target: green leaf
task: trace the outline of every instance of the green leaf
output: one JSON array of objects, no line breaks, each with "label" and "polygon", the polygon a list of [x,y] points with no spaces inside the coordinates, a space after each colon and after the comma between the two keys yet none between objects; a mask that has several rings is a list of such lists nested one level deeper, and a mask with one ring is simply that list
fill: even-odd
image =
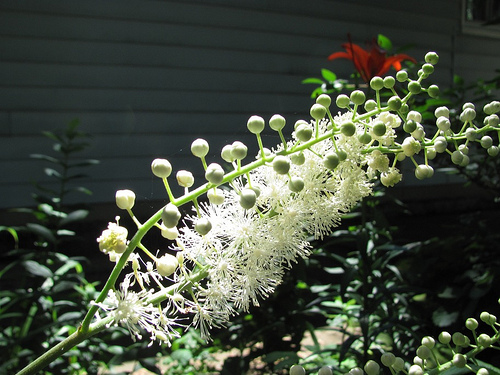
[{"label": "green leaf", "polygon": [[[15,248],[19,247],[18,246],[19,238],[17,233],[16,230],[10,227],[4,226],[0,226],[0,232],[3,231],[10,233],[14,240],[15,244]],[[0,276],[1,278],[1,274],[0,272]]]},{"label": "green leaf", "polygon": [[25,225],[30,231],[38,235],[52,243],[54,243],[57,241],[53,233],[47,228],[39,224],[33,223],[29,223]]},{"label": "green leaf", "polygon": [[392,50],[392,43],[390,39],[385,36],[381,34],[378,34],[377,41],[377,43],[380,47],[386,51],[388,51]]},{"label": "green leaf", "polygon": [[61,165],[63,163],[58,159],[47,155],[41,154],[30,154],[30,158],[47,161],[48,162]]},{"label": "green leaf", "polygon": [[434,312],[432,316],[432,319],[435,325],[439,327],[445,327],[449,326],[455,322],[458,318],[459,313],[457,312],[452,312],[450,313],[446,311],[442,308],[440,308]]},{"label": "green leaf", "polygon": [[81,221],[85,219],[88,216],[89,212],[88,210],[80,209],[81,210],[76,210],[67,214],[65,218],[64,218],[60,221],[60,225],[63,226],[76,221]]},{"label": "green leaf", "polygon": [[48,278],[52,277],[53,274],[51,270],[47,267],[35,261],[29,260],[23,262],[24,267],[25,267],[28,272],[34,275],[43,277]]},{"label": "green leaf", "polygon": [[45,168],[44,171],[47,176],[51,177],[62,178],[62,175],[56,170],[52,168]]},{"label": "green leaf", "polygon": [[302,84],[317,84],[321,85],[324,84],[324,81],[318,78],[307,78],[302,81]]},{"label": "green leaf", "polygon": [[172,359],[179,361],[182,365],[187,365],[189,362],[193,357],[192,352],[188,349],[178,349],[174,351],[173,351],[171,355]]},{"label": "green leaf", "polygon": [[324,79],[330,82],[334,82],[337,78],[336,74],[331,71],[327,69],[321,69],[321,73]]}]

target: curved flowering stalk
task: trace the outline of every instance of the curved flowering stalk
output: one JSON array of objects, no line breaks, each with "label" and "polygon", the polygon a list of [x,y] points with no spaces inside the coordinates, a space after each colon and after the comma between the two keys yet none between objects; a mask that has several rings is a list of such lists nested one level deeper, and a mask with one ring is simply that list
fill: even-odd
[{"label": "curved flowering stalk", "polygon": [[[480,143],[492,155],[498,154],[498,148],[487,133],[498,133],[500,102],[495,101],[485,106],[486,118],[484,126],[474,125],[475,110],[472,104],[465,105],[462,115],[463,127],[457,134],[449,129],[449,111],[443,107],[436,110],[437,121],[434,134],[426,135],[420,113],[409,110],[407,102],[412,96],[424,92],[436,97],[437,86],[422,87],[423,80],[431,74],[439,58],[435,53],[428,53],[417,80],[410,80],[404,70],[397,73],[396,80],[408,83],[408,94],[401,98],[394,89],[395,77],[374,77],[369,84],[376,94],[376,100],[366,100],[363,91],[353,91],[350,96],[339,95],[335,102],[345,113],[332,114],[330,110],[331,98],[321,94],[310,110],[311,121],[296,121],[291,139],[286,141],[282,131],[287,121],[281,115],[274,115],[269,121],[269,126],[280,135],[282,143],[271,149],[264,148],[260,135],[267,123],[259,116],[251,116],[246,126],[257,138],[259,152],[255,160],[247,164],[241,164],[247,156],[247,146],[237,141],[224,147],[220,157],[232,167],[228,173],[219,163],[206,163],[210,145],[202,139],[195,140],[191,147],[192,154],[201,160],[207,181],[193,190],[194,178],[190,171],[181,170],[176,173],[175,180],[186,192],[181,197],[175,198],[170,187],[173,167],[166,159],[155,159],[151,166],[153,174],[162,180],[169,202],[142,224],[132,213],[136,195],[131,190],[119,190],[115,197],[119,208],[127,211],[137,225],[136,234],[128,241],[128,230],[120,225],[118,219],[108,227],[98,239],[99,247],[116,264],[102,291],[90,308],[79,329],[69,342],[74,345],[106,327],[119,324],[127,327],[133,339],[140,338],[145,332],[151,340],[168,344],[179,335],[177,328],[192,324],[200,329],[203,337],[208,340],[210,328],[223,326],[232,316],[269,296],[280,283],[285,272],[300,257],[307,257],[310,253],[309,235],[320,238],[329,233],[339,222],[342,215],[348,212],[362,199],[372,193],[374,181],[379,179],[384,186],[394,186],[402,177],[396,165],[407,156],[416,164],[415,175],[419,179],[431,177],[434,171],[428,162],[439,153],[449,154],[453,162],[465,165],[469,143]],[[150,251],[141,242],[144,236],[155,227],[170,243],[168,251]],[[60,350],[49,352],[19,374],[34,373],[65,352]],[[193,212],[183,218],[178,207],[192,204]],[[393,95],[385,104],[381,100],[380,90],[389,90]],[[398,141],[396,131],[403,128],[403,141]],[[125,270],[126,274],[119,285],[117,280]],[[421,156],[423,160],[419,165],[415,158]]]}]

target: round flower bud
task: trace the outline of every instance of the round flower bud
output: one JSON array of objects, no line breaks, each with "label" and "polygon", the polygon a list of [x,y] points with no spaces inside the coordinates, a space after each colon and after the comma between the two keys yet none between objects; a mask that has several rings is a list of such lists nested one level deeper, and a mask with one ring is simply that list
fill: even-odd
[{"label": "round flower bud", "polygon": [[260,196],[261,192],[260,188],[258,186],[254,185],[250,187],[247,183],[245,186],[245,188],[248,188],[254,191],[256,195],[256,199],[257,198]]},{"label": "round flower bud", "polygon": [[400,357],[396,357],[394,362],[392,366],[393,369],[398,372],[403,370],[405,367],[405,361]]},{"label": "round flower bud", "polygon": [[325,94],[320,94],[316,99],[316,103],[317,103],[325,107],[325,108],[329,108],[331,104],[331,99],[329,95]]},{"label": "round flower bud", "polygon": [[474,141],[477,137],[477,133],[476,129],[472,128],[467,128],[465,132],[465,136],[467,140],[472,141]]},{"label": "round flower bud", "polygon": [[494,127],[498,127],[499,123],[500,125],[500,120],[499,116],[495,114],[490,114],[492,115],[487,116],[484,121],[485,125],[488,125]]},{"label": "round flower bud", "polygon": [[356,367],[352,369],[347,373],[350,375],[364,375],[364,371],[360,368],[358,367]]},{"label": "round flower bud", "polygon": [[434,147],[427,147],[425,150],[427,155],[427,159],[430,160],[434,160],[437,154],[437,153]]},{"label": "round flower bud", "polygon": [[288,184],[289,189],[293,192],[297,193],[303,190],[304,186],[304,181],[302,178],[297,176],[292,176]]},{"label": "round flower bud", "polygon": [[433,349],[435,345],[435,341],[433,337],[429,336],[422,337],[421,344],[428,347],[429,349]]},{"label": "round flower bud", "polygon": [[415,364],[411,366],[410,367],[408,371],[408,375],[423,375],[424,373],[420,365],[417,365]]},{"label": "round flower bud", "polygon": [[469,149],[467,145],[465,144],[460,144],[458,148],[458,150],[462,152],[463,154],[468,155],[469,151]]},{"label": "round flower bud", "polygon": [[460,115],[460,120],[463,122],[469,122],[473,120],[476,116],[476,112],[474,109],[470,108],[465,108]]},{"label": "round flower bud", "polygon": [[466,338],[465,337],[462,333],[458,332],[454,332],[452,336],[452,342],[457,346],[464,346],[466,342]]},{"label": "round flower bud", "polygon": [[408,84],[408,91],[413,94],[417,94],[421,92],[421,86],[419,82],[411,80]]},{"label": "round flower bud", "polygon": [[162,159],[158,158],[154,160],[153,159],[151,166],[152,171],[154,175],[160,178],[165,178],[169,177],[172,171],[172,167],[169,161],[165,159]]},{"label": "round flower bud", "polygon": [[492,342],[492,340],[490,336],[486,334],[482,333],[484,334],[480,334],[477,338],[477,342],[479,345],[487,348],[487,347],[491,346]]},{"label": "round flower bud", "polygon": [[409,112],[409,108],[408,103],[407,105],[406,103],[402,105],[400,110],[399,110],[402,115],[407,114]]},{"label": "round flower bud", "polygon": [[388,353],[383,353],[381,357],[381,362],[383,365],[387,367],[391,367],[394,363],[396,359],[395,355],[393,353],[387,352]]},{"label": "round flower bud", "polygon": [[183,187],[189,188],[189,187],[193,186],[194,182],[194,177],[192,173],[186,170],[181,170],[177,172],[176,177],[178,184]]},{"label": "round flower bud", "polygon": [[359,142],[363,144],[369,144],[372,140],[372,138],[370,134],[365,132],[365,133],[360,134],[358,137]]},{"label": "round flower bud", "polygon": [[411,119],[410,119],[406,121],[403,126],[403,130],[408,133],[411,133],[415,131],[417,127],[417,122]]},{"label": "round flower bud", "polygon": [[224,171],[222,167],[219,164],[215,163],[211,163],[210,166],[209,164],[205,173],[205,177],[207,181],[213,184],[219,184],[223,181],[224,177]]},{"label": "round flower bud", "polygon": [[278,114],[274,114],[270,119],[269,122],[270,127],[275,131],[279,131],[283,129],[286,123],[286,121],[284,117]]},{"label": "round flower bud", "polygon": [[450,343],[451,339],[451,337],[450,333],[444,331],[440,333],[438,337],[438,341],[442,344],[446,345]]},{"label": "round flower bud", "polygon": [[497,146],[492,146],[488,148],[487,151],[488,154],[493,157],[497,156],[499,154],[500,148]]},{"label": "round flower bud", "polygon": [[372,131],[375,136],[383,136],[386,132],[386,125],[381,121],[375,121],[372,128]]},{"label": "round flower bud", "polygon": [[489,371],[485,368],[480,368],[476,373],[476,375],[489,375]]},{"label": "round flower bud", "polygon": [[407,120],[413,120],[418,123],[421,123],[422,121],[422,117],[421,113],[420,113],[416,111],[410,111],[407,115]]},{"label": "round flower bud", "polygon": [[435,139],[434,144],[434,149],[435,149],[437,153],[441,153],[445,151],[447,148],[447,142],[446,138],[442,136],[439,136]]},{"label": "round flower bud", "polygon": [[232,154],[232,145],[226,145],[222,148],[221,152],[221,156],[223,160],[229,163],[232,163],[235,159]]},{"label": "round flower bud", "polygon": [[399,82],[405,82],[408,78],[408,72],[404,70],[399,70],[396,74],[396,80]]},{"label": "round flower bud", "polygon": [[425,61],[430,64],[435,65],[438,63],[439,59],[439,57],[437,53],[433,52],[428,52],[425,56]]},{"label": "round flower bud", "polygon": [[312,118],[316,120],[320,120],[324,118],[326,114],[326,108],[320,104],[316,103],[314,104],[313,104],[310,110],[310,114]]},{"label": "round flower bud", "polygon": [[318,372],[318,375],[332,375],[333,373],[330,367],[327,366],[322,366]]},{"label": "round flower bud", "polygon": [[449,130],[451,126],[451,122],[450,121],[447,117],[441,116],[437,118],[436,123],[437,126],[440,130],[445,132],[445,131]]},{"label": "round flower bud", "polygon": [[355,134],[356,132],[356,126],[350,121],[344,122],[346,123],[341,124],[340,129],[341,133],[346,136],[351,136]]},{"label": "round flower bud", "polygon": [[298,365],[294,365],[290,367],[289,375],[304,375],[306,374],[305,370],[302,366]]},{"label": "round flower bud", "polygon": [[364,103],[366,99],[366,97],[363,91],[359,90],[354,90],[350,95],[350,100],[356,105],[360,105]]},{"label": "round flower bud", "polygon": [[207,191],[207,196],[209,200],[210,203],[215,205],[219,205],[223,203],[225,198],[222,190],[220,189],[211,189]]},{"label": "round flower bud", "polygon": [[483,106],[483,111],[486,115],[490,115],[494,113],[495,113],[495,109],[494,105],[491,104],[493,103],[488,103]]},{"label": "round flower bud", "polygon": [[169,228],[168,229],[165,225],[161,230],[161,233],[162,237],[163,237],[170,240],[174,240],[178,237],[179,233],[177,227]]},{"label": "round flower bud", "polygon": [[370,81],[370,87],[374,90],[378,91],[382,89],[384,86],[384,81],[381,77],[377,76],[374,76]]},{"label": "round flower bud", "polygon": [[234,160],[240,160],[244,159],[247,155],[248,149],[246,145],[239,141],[234,141],[231,147],[231,156],[232,156]]},{"label": "round flower bud", "polygon": [[264,130],[265,126],[265,122],[263,118],[259,116],[251,116],[247,122],[247,127],[250,132],[254,134],[259,134]]},{"label": "round flower bud", "polygon": [[430,178],[433,176],[434,172],[433,168],[431,166],[423,164],[419,164],[421,165],[418,165],[415,171],[415,175],[417,179],[421,180],[423,179]]},{"label": "round flower bud", "polygon": [[412,137],[418,140],[423,140],[425,133],[423,126],[421,124],[417,123],[416,128],[413,132],[411,132]]},{"label": "round flower bud", "polygon": [[397,96],[393,96],[388,100],[387,104],[390,110],[392,111],[396,111],[400,109],[402,105],[402,103],[401,99]]},{"label": "round flower bud", "polygon": [[428,359],[431,355],[431,351],[427,346],[423,345],[422,345],[418,347],[416,353],[418,357],[424,360]]},{"label": "round flower bud", "polygon": [[476,330],[478,327],[478,323],[476,319],[472,318],[468,318],[465,324],[466,328],[472,331]]},{"label": "round flower bud", "polygon": [[421,144],[417,140],[412,137],[408,137],[406,138],[405,138],[401,146],[405,155],[405,156],[409,157],[414,155],[421,151]]},{"label": "round flower bud", "polygon": [[297,120],[294,125],[294,130],[298,130],[296,129],[300,126],[299,125],[305,124],[308,125],[309,123],[307,121],[303,120]]},{"label": "round flower bud", "polygon": [[450,112],[448,108],[444,106],[440,106],[442,107],[438,107],[434,112],[435,117],[438,118],[443,116],[444,117],[449,118],[449,116]]},{"label": "round flower bud", "polygon": [[203,139],[199,138],[192,142],[191,147],[191,151],[194,156],[201,158],[203,158],[208,154],[209,150],[209,145],[207,141]]},{"label": "round flower bud", "polygon": [[461,152],[457,150],[453,152],[451,156],[451,160],[454,164],[459,165],[461,164],[465,155]]},{"label": "round flower bud", "polygon": [[281,175],[284,175],[288,173],[290,169],[290,161],[287,157],[282,155],[277,155],[274,159],[272,163],[273,168],[275,172]]},{"label": "round flower bud", "polygon": [[136,197],[134,192],[126,189],[127,190],[118,190],[115,195],[116,203],[119,209],[126,210],[130,209],[134,206]]},{"label": "round flower bud", "polygon": [[377,108],[377,104],[375,100],[370,99],[366,101],[364,105],[364,108],[366,112],[369,112],[376,109]]},{"label": "round flower bud", "polygon": [[300,141],[305,142],[309,141],[312,137],[313,131],[312,127],[308,124],[307,123],[303,123],[298,125],[295,131],[295,135]]},{"label": "round flower bud", "polygon": [[439,97],[440,93],[440,90],[438,86],[436,85],[431,85],[427,90],[428,95],[432,98],[435,98]]},{"label": "round flower bud", "polygon": [[482,312],[480,315],[480,320],[489,325],[493,325],[496,321],[496,317],[494,315],[487,312]]},{"label": "round flower bud", "polygon": [[462,110],[469,109],[475,109],[475,105],[474,104],[470,102],[467,102],[462,105]]},{"label": "round flower bud", "polygon": [[328,169],[333,170],[337,167],[339,163],[339,159],[338,155],[334,152],[329,152],[331,153],[326,154],[324,158],[323,159],[323,165]]},{"label": "round flower bud", "polygon": [[167,277],[173,274],[177,268],[179,264],[177,259],[174,255],[166,254],[156,260],[156,266],[158,273],[162,276]]},{"label": "round flower bud", "polygon": [[434,67],[433,65],[429,63],[426,63],[422,65],[422,70],[423,70],[425,74],[432,74],[434,71]]},{"label": "round flower bud", "polygon": [[295,153],[290,155],[290,159],[292,163],[299,166],[304,164],[305,162],[305,154],[301,151],[302,152]]},{"label": "round flower bud", "polygon": [[364,367],[364,371],[365,371],[367,375],[378,375],[380,370],[380,367],[378,363],[372,360],[368,360]]},{"label": "round flower bud", "polygon": [[203,236],[204,235],[208,234],[212,228],[212,225],[210,221],[206,218],[199,218],[195,223],[194,227],[197,233]]},{"label": "round flower bud", "polygon": [[164,225],[168,228],[172,228],[176,227],[181,217],[181,214],[178,208],[174,204],[170,203],[168,203],[164,208],[161,215],[162,220],[163,224]]},{"label": "round flower bud", "polygon": [[249,188],[246,188],[241,190],[239,202],[241,206],[245,209],[250,209],[254,206],[256,202],[257,196],[254,190]]},{"label": "round flower bud", "polygon": [[393,88],[395,84],[395,80],[394,77],[390,76],[386,76],[383,81],[384,85],[385,88],[389,89]]},{"label": "round flower bud", "polygon": [[336,101],[336,105],[340,108],[345,108],[349,107],[350,103],[350,100],[348,96],[344,94],[341,94],[337,96]]},{"label": "round flower bud", "polygon": [[493,142],[492,138],[489,136],[486,135],[481,138],[480,143],[483,148],[487,149],[492,146]]},{"label": "round flower bud", "polygon": [[453,356],[452,362],[455,367],[460,368],[464,368],[467,362],[467,359],[463,354],[457,353]]},{"label": "round flower bud", "polygon": [[337,152],[337,154],[339,158],[340,161],[342,161],[346,160],[347,156],[347,153],[343,150],[339,149]]}]

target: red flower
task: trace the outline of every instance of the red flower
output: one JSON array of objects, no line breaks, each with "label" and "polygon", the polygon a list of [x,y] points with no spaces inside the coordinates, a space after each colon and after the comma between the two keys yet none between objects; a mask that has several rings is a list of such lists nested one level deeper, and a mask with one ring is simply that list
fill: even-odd
[{"label": "red flower", "polygon": [[364,81],[368,83],[374,76],[382,76],[387,73],[392,65],[397,71],[401,70],[401,61],[408,60],[416,63],[416,60],[408,55],[404,54],[399,54],[391,56],[386,56],[386,51],[383,49],[373,39],[371,50],[366,50],[357,45],[350,42],[342,44],[342,46],[347,52],[338,52],[331,54],[327,59],[332,60],[339,58],[345,58],[351,60],[354,64],[356,69],[359,73]]}]

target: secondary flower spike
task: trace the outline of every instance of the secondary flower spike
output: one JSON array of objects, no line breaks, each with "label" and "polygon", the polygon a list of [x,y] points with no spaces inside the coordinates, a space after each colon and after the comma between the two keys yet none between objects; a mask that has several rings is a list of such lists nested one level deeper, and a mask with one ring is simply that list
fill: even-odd
[{"label": "secondary flower spike", "polygon": [[336,52],[328,56],[328,60],[332,60],[340,58],[345,58],[351,60],[363,80],[368,83],[373,77],[386,75],[392,65],[397,71],[401,70],[401,62],[407,60],[411,61],[415,63],[417,61],[410,56],[405,54],[398,54],[391,56],[387,56],[387,52],[378,45],[374,38],[368,51],[358,45],[351,42],[342,44],[342,48],[344,48],[347,52]]}]

